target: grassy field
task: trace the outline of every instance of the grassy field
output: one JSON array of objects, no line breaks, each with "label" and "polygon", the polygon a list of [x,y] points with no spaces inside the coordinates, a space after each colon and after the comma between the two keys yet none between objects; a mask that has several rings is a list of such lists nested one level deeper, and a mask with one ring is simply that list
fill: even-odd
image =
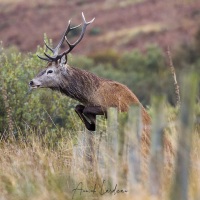
[{"label": "grassy field", "polygon": [[[28,83],[42,67],[42,63],[35,54],[24,55],[14,49],[4,49],[1,45],[0,50],[0,67],[1,71],[0,82],[0,183],[0,200],[20,200],[35,199],[39,200],[90,199],[137,199],[141,200],[156,199],[172,200],[183,199],[200,199],[200,178],[199,156],[200,140],[199,136],[200,130],[199,120],[200,112],[200,106],[198,96],[199,77],[197,67],[196,72],[183,74],[180,83],[180,103],[178,99],[176,107],[172,107],[163,96],[153,96],[148,111],[152,119],[151,133],[143,132],[141,119],[140,108],[132,107],[128,113],[118,113],[113,107],[109,111],[107,120],[101,117],[97,118],[97,132],[88,132],[74,112],[75,102],[58,93],[47,90],[28,91]],[[85,62],[86,67],[95,65],[91,60],[79,60],[78,66]],[[169,49],[168,55],[171,69],[173,64]],[[38,47],[37,54],[41,55],[45,49]],[[177,84],[175,84],[175,92],[179,95]],[[161,78],[153,81],[162,83]],[[158,72],[153,77],[159,78]],[[145,77],[150,76],[148,71]],[[173,69],[171,74],[175,75]]]},{"label": "grassy field", "polygon": [[[62,129],[55,131],[56,137],[47,130],[45,134],[30,128],[22,131],[18,130],[18,138],[13,138],[11,132],[9,138],[5,139],[1,138],[0,149],[0,199],[23,200],[30,199],[45,200],[56,199],[60,200],[69,199],[136,199],[140,200],[157,199],[199,199],[200,195],[200,169],[199,165],[200,161],[199,153],[200,147],[198,114],[200,105],[195,103],[197,84],[195,76],[188,76],[183,83],[182,102],[180,108],[173,108],[162,98],[158,97],[153,99],[151,109],[148,110],[152,117],[151,136],[151,145],[147,144],[142,138],[141,121],[138,108],[131,108],[129,115],[123,114],[118,115],[116,109],[110,109],[107,122],[101,117],[98,118],[98,127],[95,133],[88,132],[80,127],[76,130],[66,131]],[[187,94],[190,87],[190,96]]]}]

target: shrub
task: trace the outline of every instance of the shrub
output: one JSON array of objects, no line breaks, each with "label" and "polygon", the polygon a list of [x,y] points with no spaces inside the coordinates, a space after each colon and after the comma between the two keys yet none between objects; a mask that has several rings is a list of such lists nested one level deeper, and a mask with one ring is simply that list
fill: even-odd
[{"label": "shrub", "polygon": [[68,62],[70,66],[79,67],[83,69],[89,70],[90,69],[94,67],[94,61],[92,59],[85,56],[74,55],[76,56],[71,55],[68,59]]},{"label": "shrub", "polygon": [[108,64],[108,63],[112,65],[112,66],[116,68],[118,64],[118,62],[120,58],[120,55],[114,50],[110,49],[105,51],[104,51],[91,54],[89,57],[94,60],[95,63],[98,64]]},{"label": "shrub", "polygon": [[120,58],[118,64],[118,69],[123,70],[121,71],[129,72],[133,71],[137,72],[139,71],[143,71],[146,64],[146,61],[143,55],[138,50],[134,50],[130,52],[125,52]]},{"label": "shrub", "polygon": [[[32,127],[30,128],[40,129],[41,133],[45,133],[46,128],[56,129],[60,127],[71,128],[75,128],[73,123],[71,121],[73,115],[71,111],[74,104],[72,100],[58,93],[47,90],[38,89],[37,91],[28,92],[29,89],[28,84],[31,79],[43,68],[42,63],[46,64],[40,61],[35,54],[31,54],[24,56],[15,49],[9,49],[2,52],[0,56],[1,63],[0,92],[1,93],[0,98],[0,133],[3,133],[8,127],[8,123],[5,118],[6,115],[5,104],[2,94],[3,89],[6,90],[7,99],[11,110],[11,117],[15,126],[15,133],[17,134],[19,132],[19,128],[23,130]],[[39,47],[37,53],[39,54],[44,50]]]}]

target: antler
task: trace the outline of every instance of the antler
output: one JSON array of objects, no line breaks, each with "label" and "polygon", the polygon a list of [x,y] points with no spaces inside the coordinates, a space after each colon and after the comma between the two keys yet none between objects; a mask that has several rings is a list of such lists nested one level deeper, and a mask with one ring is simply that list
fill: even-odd
[{"label": "antler", "polygon": [[[82,39],[85,33],[86,27],[93,22],[95,18],[88,22],[86,22],[85,17],[82,11],[82,16],[83,24],[81,34],[77,41],[72,44],[68,41],[67,36],[68,33],[73,30],[81,26],[81,24],[77,26],[73,27],[70,27],[71,23],[71,21],[69,20],[67,28],[58,44],[55,48],[51,48],[44,40],[44,42],[46,46],[53,54],[53,56],[48,55],[45,51],[44,54],[47,57],[42,57],[38,55],[37,55],[40,59],[51,62],[56,61],[57,61],[63,57],[63,56],[68,54],[68,53],[72,51],[72,50]],[[65,39],[69,47],[67,50],[60,54],[59,55],[59,50],[61,46],[64,41]]]}]

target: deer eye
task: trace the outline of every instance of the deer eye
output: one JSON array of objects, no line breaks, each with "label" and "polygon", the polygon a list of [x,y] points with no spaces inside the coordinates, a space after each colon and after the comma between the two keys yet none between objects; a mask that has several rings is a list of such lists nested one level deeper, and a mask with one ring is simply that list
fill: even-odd
[{"label": "deer eye", "polygon": [[49,70],[48,69],[47,74],[52,73],[53,73],[53,70]]}]

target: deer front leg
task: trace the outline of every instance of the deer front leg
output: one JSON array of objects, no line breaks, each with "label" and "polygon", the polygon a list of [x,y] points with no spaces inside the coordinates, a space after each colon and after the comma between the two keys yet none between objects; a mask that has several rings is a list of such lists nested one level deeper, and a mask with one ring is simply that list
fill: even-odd
[{"label": "deer front leg", "polygon": [[[75,109],[76,112],[79,116],[85,125],[87,129],[91,131],[95,131],[96,127],[95,125],[96,123],[96,115],[103,115],[105,114],[106,116],[106,112],[104,111],[103,110],[100,106],[90,106],[86,107],[82,105],[77,105]],[[90,122],[87,121],[89,120]]]},{"label": "deer front leg", "polygon": [[84,108],[83,112],[84,116],[90,120],[91,124],[93,124],[94,128],[92,131],[95,131],[96,127],[96,115],[106,115],[106,111],[103,110],[102,107],[98,106],[88,106]]},{"label": "deer front leg", "polygon": [[98,106],[87,106],[89,107],[85,107],[83,111],[83,114],[88,118],[89,118],[92,123],[95,123],[96,121],[96,115],[106,115],[106,111],[103,110],[102,107]]},{"label": "deer front leg", "polygon": [[85,116],[84,117],[83,111],[85,108],[86,107],[82,105],[78,105],[75,107],[75,111],[78,115],[82,121],[85,125],[88,130],[93,131],[95,130],[95,124],[93,123],[89,123]]}]

